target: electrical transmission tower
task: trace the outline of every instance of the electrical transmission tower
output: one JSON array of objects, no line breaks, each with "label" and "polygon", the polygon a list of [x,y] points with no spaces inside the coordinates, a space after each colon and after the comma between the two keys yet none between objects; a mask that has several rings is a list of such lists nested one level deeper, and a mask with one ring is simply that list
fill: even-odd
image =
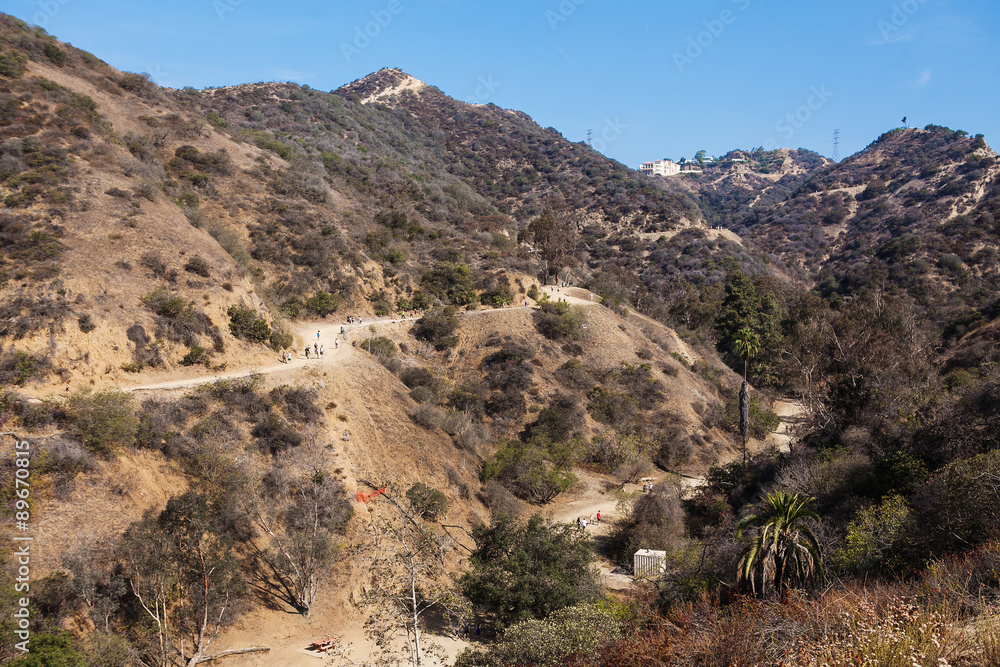
[{"label": "electrical transmission tower", "polygon": [[833,139],[833,162],[840,162],[840,130],[835,128]]},{"label": "electrical transmission tower", "polygon": [[593,131],[592,129],[588,129],[587,134],[587,142],[588,146],[592,147],[593,143]]}]

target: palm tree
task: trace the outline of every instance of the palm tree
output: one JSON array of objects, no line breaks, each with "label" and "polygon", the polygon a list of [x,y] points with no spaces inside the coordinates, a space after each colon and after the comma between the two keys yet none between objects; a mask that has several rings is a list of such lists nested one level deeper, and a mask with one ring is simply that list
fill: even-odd
[{"label": "palm tree", "polygon": [[760,340],[756,333],[749,327],[744,327],[738,331],[734,337],[734,351],[744,359],[744,376],[739,396],[740,420],[740,428],[743,444],[743,467],[746,468],[747,462],[747,446],[749,438],[749,387],[747,379],[748,371],[748,361],[760,351]]},{"label": "palm tree", "polygon": [[819,516],[807,506],[814,498],[777,491],[767,495],[763,502],[757,506],[758,512],[742,519],[737,525],[736,537],[740,538],[747,527],[757,527],[757,535],[744,547],[738,566],[738,581],[744,584],[748,582],[755,595],[758,591],[758,582],[761,594],[766,593],[769,583],[782,597],[785,593],[789,582],[799,586],[820,585],[824,584],[824,577],[821,548],[812,531],[803,522],[808,519],[819,521]]}]

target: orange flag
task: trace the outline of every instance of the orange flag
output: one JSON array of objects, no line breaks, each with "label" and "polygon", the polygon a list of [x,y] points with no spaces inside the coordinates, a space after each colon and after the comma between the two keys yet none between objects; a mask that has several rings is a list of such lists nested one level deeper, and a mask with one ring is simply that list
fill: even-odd
[{"label": "orange flag", "polygon": [[357,493],[356,498],[358,502],[366,503],[381,494],[385,491],[387,487],[383,487],[370,494],[366,494],[360,491]]}]

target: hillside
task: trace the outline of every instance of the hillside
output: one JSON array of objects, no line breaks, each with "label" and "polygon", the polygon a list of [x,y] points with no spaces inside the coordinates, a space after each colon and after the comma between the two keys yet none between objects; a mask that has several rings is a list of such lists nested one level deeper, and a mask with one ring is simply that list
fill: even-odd
[{"label": "hillside", "polygon": [[[938,126],[892,130],[837,165],[805,149],[733,151],[700,174],[671,179],[645,177],[515,110],[460,102],[398,69],[381,70],[329,92],[282,82],[205,89],[161,89],[142,74],[123,72],[9,16],[0,16],[0,488],[5,526],[23,511],[32,535],[31,631],[43,647],[99,665],[192,664],[217,652],[263,645],[272,652],[227,658],[233,664],[311,664],[308,642],[334,635],[344,661],[392,661],[421,632],[470,667],[535,660],[496,656],[519,637],[566,664],[636,665],[639,645],[659,664],[791,663],[837,637],[898,614],[925,654],[979,664],[965,628],[992,623],[1000,532],[998,484],[1000,167],[984,138]],[[739,567],[746,540],[740,520],[789,498],[814,529],[797,571]],[[0,660],[14,658],[14,563],[0,550]],[[628,576],[637,549],[666,551],[666,572],[642,583]],[[583,627],[587,648],[551,649],[546,639],[570,640]],[[606,521],[586,527],[581,520],[602,510]],[[462,637],[462,621],[485,632]]]}]

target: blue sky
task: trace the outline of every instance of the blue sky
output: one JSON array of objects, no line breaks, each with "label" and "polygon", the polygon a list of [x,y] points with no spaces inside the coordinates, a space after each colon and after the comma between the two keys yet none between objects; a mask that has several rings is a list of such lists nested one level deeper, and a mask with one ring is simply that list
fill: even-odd
[{"label": "blue sky", "polygon": [[717,155],[736,147],[774,146],[805,147],[831,157],[834,129],[840,129],[842,157],[860,150],[907,115],[910,125],[938,124],[983,134],[995,149],[1000,141],[1000,0],[355,0],[275,2],[260,0],[174,0],[167,2],[108,0],[0,0],[0,10],[32,23],[123,70],[148,72],[160,85],[195,88],[282,79],[328,91],[383,67],[397,67],[459,99],[518,109],[578,142],[592,129],[597,149],[633,167],[648,159],[691,157],[700,148]]}]

